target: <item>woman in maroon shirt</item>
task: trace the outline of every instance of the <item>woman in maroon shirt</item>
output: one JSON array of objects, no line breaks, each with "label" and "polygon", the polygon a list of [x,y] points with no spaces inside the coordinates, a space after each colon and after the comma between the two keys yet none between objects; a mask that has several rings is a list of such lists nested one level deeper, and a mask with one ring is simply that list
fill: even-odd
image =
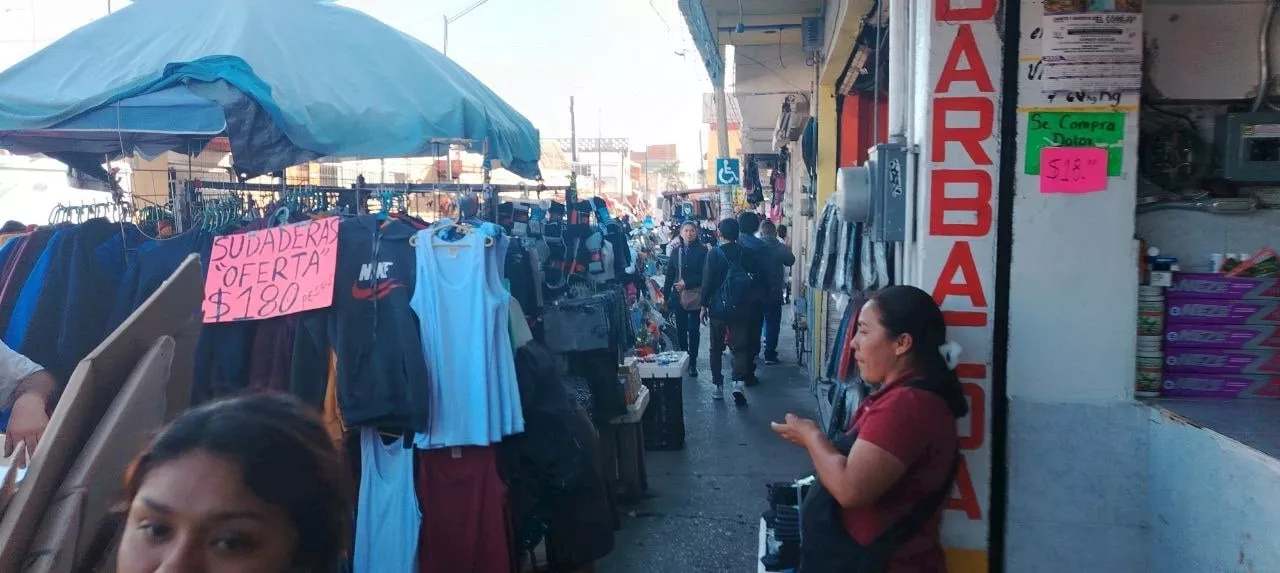
[{"label": "woman in maroon shirt", "polygon": [[[844,525],[836,553],[852,551],[856,557],[837,562],[862,564],[859,569],[889,573],[946,573],[946,565],[939,534],[943,501],[949,493],[959,453],[956,419],[967,415],[968,408],[954,369],[955,344],[948,343],[942,313],[930,295],[914,286],[894,286],[875,292],[859,312],[854,343],[856,364],[864,381],[880,386],[858,407],[846,436],[836,436],[836,443],[852,441],[843,452],[812,421],[788,414],[783,424],[773,424],[774,430],[789,441],[809,451],[823,492],[838,503],[838,514],[828,521]],[[878,550],[882,555],[869,558],[862,554]]]}]

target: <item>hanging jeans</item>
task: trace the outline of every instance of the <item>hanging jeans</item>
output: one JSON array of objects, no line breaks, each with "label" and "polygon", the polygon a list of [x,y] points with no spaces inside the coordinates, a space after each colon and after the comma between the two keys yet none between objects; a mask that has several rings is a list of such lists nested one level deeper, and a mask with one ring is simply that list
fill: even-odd
[{"label": "hanging jeans", "polygon": [[689,370],[695,370],[699,354],[700,338],[700,310],[686,310],[682,308],[676,308],[673,313],[677,329],[677,343],[679,349],[689,353]]},{"label": "hanging jeans", "polygon": [[763,317],[764,358],[775,362],[778,358],[777,346],[780,332],[782,313],[782,301],[775,302],[766,302],[764,306]]}]

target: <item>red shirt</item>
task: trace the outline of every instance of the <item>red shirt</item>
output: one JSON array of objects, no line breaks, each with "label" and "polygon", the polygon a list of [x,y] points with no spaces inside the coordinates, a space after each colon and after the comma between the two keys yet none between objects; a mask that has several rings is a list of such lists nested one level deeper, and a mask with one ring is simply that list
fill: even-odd
[{"label": "red shirt", "polygon": [[[901,481],[889,489],[877,503],[869,507],[843,509],[843,522],[847,530],[860,544],[871,544],[890,526],[903,518],[923,497],[943,486],[957,451],[958,438],[955,420],[944,400],[932,392],[890,383],[864,400],[855,413],[853,426],[858,432],[858,438],[876,445],[901,460],[908,468]],[[941,507],[916,535],[907,541],[892,554],[885,573],[946,573],[945,556],[940,543]]]}]

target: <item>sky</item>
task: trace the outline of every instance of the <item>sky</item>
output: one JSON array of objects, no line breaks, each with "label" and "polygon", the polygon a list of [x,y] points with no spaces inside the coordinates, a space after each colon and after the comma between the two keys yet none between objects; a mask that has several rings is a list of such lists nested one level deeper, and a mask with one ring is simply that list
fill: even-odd
[{"label": "sky", "polygon": [[[611,137],[630,138],[634,150],[649,144],[677,143],[685,171],[696,171],[702,131],[702,94],[711,88],[674,0],[489,0],[449,26],[449,55],[534,123],[545,138],[570,136],[569,98],[576,97],[578,138]],[[78,27],[107,14],[108,4],[116,11],[130,4],[125,0],[0,0],[0,71]],[[476,0],[339,0],[339,4],[358,9],[439,49],[443,47],[443,18],[463,11]]]}]

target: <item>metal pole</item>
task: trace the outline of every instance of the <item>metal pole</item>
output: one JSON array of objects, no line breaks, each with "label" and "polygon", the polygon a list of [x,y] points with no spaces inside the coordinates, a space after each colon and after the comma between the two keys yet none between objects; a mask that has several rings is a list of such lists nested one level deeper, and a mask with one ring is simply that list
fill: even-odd
[{"label": "metal pole", "polygon": [[[908,35],[909,16],[906,0],[897,0],[889,3],[889,21],[888,88],[889,122],[887,131],[890,141],[897,143],[905,142],[907,117],[910,100],[906,91],[908,75],[907,60],[907,48],[914,39]],[[879,143],[879,133],[873,136],[874,142]]]},{"label": "metal pole", "polygon": [[[717,134],[718,138],[717,153],[717,158],[729,158],[729,143],[727,113],[727,101],[723,79],[715,85],[715,98],[717,117]],[[733,215],[733,188],[729,185],[720,185],[720,218],[727,218]]]},{"label": "metal pole", "polygon": [[448,52],[449,28],[449,19],[447,16],[443,16],[443,48],[442,52],[447,58]]},{"label": "metal pole", "polygon": [[604,182],[603,179],[602,156],[602,109],[598,109],[598,115],[597,151],[597,168],[596,179],[598,182],[597,189],[593,196],[599,195],[599,191],[602,191]]},{"label": "metal pole", "polygon": [[565,192],[565,200],[566,204],[570,210],[577,201],[577,193],[576,184],[577,180],[578,150],[576,131],[576,123],[575,100],[574,96],[570,96],[571,141],[571,167],[570,184],[568,188]]},{"label": "metal pole", "polygon": [[576,132],[575,97],[570,95],[571,136],[571,160],[575,167],[578,160],[578,150]]}]

